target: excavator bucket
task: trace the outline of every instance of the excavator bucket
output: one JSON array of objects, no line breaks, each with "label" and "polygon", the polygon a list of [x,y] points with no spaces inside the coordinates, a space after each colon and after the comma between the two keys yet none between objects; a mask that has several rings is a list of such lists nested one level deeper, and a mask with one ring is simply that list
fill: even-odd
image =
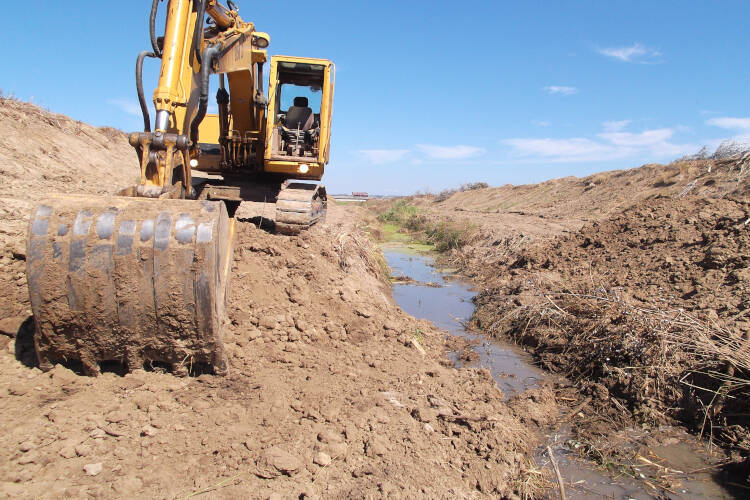
[{"label": "excavator bucket", "polygon": [[124,372],[140,369],[165,370],[176,374],[201,373],[225,374],[228,368],[221,333],[230,262],[233,225],[222,202],[184,200],[56,195],[41,201],[31,214],[27,253],[27,277],[36,330],[34,341],[42,369],[50,369],[57,361],[92,376],[103,370]]}]

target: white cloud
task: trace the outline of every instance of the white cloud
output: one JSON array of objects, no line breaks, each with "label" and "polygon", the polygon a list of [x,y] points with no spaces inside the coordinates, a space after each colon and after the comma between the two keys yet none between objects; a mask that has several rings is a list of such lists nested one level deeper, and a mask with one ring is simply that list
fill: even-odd
[{"label": "white cloud", "polygon": [[137,116],[141,116],[142,114],[140,106],[137,102],[126,99],[108,99],[107,102],[111,105],[119,109],[123,112],[127,114]]},{"label": "white cloud", "polygon": [[627,127],[631,122],[631,120],[621,120],[619,121],[607,121],[602,123],[604,130],[608,132],[618,132]]},{"label": "white cloud", "polygon": [[597,135],[610,143],[618,146],[637,147],[646,147],[665,143],[674,133],[673,129],[664,128],[660,129],[646,130],[640,133],[618,132],[605,132]]},{"label": "white cloud", "polygon": [[514,138],[500,141],[504,144],[512,147],[517,155],[528,157],[538,157],[545,160],[558,161],[595,161],[612,153],[613,147],[585,138],[570,138],[564,139],[542,138]]},{"label": "white cloud", "polygon": [[530,122],[534,125],[542,127],[547,127],[551,126],[551,122],[550,121],[542,120],[533,120]]},{"label": "white cloud", "polygon": [[405,149],[369,149],[367,150],[360,150],[359,153],[363,155],[370,164],[379,164],[392,163],[403,159],[411,150]]},{"label": "white cloud", "polygon": [[653,159],[662,158],[669,158],[690,153],[700,149],[696,144],[678,144],[670,141],[675,131],[669,128],[646,130],[636,133],[617,131],[607,130],[605,124],[605,131],[596,135],[596,138],[577,137],[560,139],[556,138],[514,138],[502,140],[501,143],[511,147],[516,156],[539,161],[562,162],[575,162],[606,161],[640,156]]},{"label": "white cloud", "polygon": [[618,60],[624,62],[628,62],[646,64],[654,64],[660,62],[658,59],[662,54],[658,51],[637,43],[632,44],[634,45],[622,47],[613,47],[597,48],[596,51],[601,54]]},{"label": "white cloud", "polygon": [[750,118],[722,117],[709,119],[706,123],[710,125],[726,129],[733,130],[750,130]]},{"label": "white cloud", "polygon": [[551,86],[547,86],[543,88],[547,93],[551,94],[570,95],[574,94],[578,92],[578,88],[571,86]]},{"label": "white cloud", "polygon": [[480,156],[487,151],[483,148],[465,145],[445,146],[425,144],[417,144],[416,147],[429,158],[443,160],[448,160],[465,159]]}]

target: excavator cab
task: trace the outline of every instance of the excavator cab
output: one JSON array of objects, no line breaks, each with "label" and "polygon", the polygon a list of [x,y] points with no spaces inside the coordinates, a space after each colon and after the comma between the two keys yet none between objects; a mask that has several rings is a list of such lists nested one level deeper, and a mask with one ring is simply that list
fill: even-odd
[{"label": "excavator cab", "polygon": [[322,177],[324,164],[328,162],[330,136],[331,108],[334,86],[335,68],[332,62],[328,60],[285,56],[272,56],[269,80],[269,98],[266,130],[268,147],[265,152],[266,171],[293,175],[297,178],[318,180]]}]

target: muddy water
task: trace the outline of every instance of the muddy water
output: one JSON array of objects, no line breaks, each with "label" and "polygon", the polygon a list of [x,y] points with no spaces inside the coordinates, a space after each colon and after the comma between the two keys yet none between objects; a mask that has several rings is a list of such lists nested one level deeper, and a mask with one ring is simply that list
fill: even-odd
[{"label": "muddy water", "polygon": [[[530,357],[516,347],[467,330],[464,326],[475,310],[472,301],[475,294],[470,285],[436,270],[433,257],[418,254],[401,245],[386,245],[382,249],[394,277],[406,278],[409,282],[393,284],[393,296],[402,309],[413,316],[429,320],[441,328],[472,343],[471,349],[476,353],[477,360],[471,364],[489,369],[498,386],[508,397],[538,385],[545,378],[549,380],[550,376],[533,365]],[[658,491],[637,480],[622,475],[616,480],[602,474],[592,465],[581,461],[571,453],[566,442],[570,439],[569,429],[563,428],[547,436],[547,440],[556,457],[566,488],[567,497],[573,499],[611,498],[616,499],[640,499],[663,498],[690,500],[701,498],[736,498],[721,487],[708,473],[679,478],[678,487],[670,492]],[[697,446],[693,438],[685,434],[684,441],[668,446],[655,448],[658,455],[687,470],[696,470],[709,466],[697,450],[691,448],[685,443],[693,440],[693,446]],[[545,446],[536,453],[537,466],[551,468]],[[450,354],[457,366],[464,364],[457,353]]]},{"label": "muddy water", "polygon": [[[433,267],[434,262],[431,257],[410,253],[396,247],[385,249],[385,256],[394,276],[411,278],[415,282],[394,285],[393,296],[402,309],[413,316],[429,320],[436,325],[452,334],[466,339],[473,344],[472,349],[478,357],[476,364],[481,367],[488,368],[499,387],[509,397],[516,393],[538,385],[539,381],[545,376],[543,372],[532,365],[529,356],[512,345],[488,339],[478,334],[467,331],[463,325],[472,316],[474,309],[472,299],[475,294],[467,283],[454,279],[449,279]],[[458,353],[451,353],[452,360],[460,367],[464,362],[458,358]]]}]

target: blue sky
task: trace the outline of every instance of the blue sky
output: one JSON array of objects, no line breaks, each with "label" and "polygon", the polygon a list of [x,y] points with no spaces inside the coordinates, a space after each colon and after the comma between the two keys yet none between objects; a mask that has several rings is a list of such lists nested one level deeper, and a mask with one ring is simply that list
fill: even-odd
[{"label": "blue sky", "polygon": [[[331,192],[366,191],[373,193],[397,194],[440,189],[472,181],[486,181],[492,185],[535,182],[551,178],[668,161],[731,137],[750,142],[750,42],[744,21],[750,18],[749,1],[600,1],[540,2],[532,1],[294,2],[262,2],[238,0],[241,16],[272,36],[269,53],[330,58],[337,64],[331,162],[323,179]],[[150,0],[69,2],[38,0],[33,3],[34,26],[19,22],[29,16],[29,4],[13,1],[4,10],[6,22],[0,36],[5,55],[0,85],[3,92],[96,125],[110,125],[130,132],[142,126],[134,88],[133,66],[137,52],[149,47],[147,23]],[[146,89],[155,86],[157,69],[153,63],[144,76]]]}]

